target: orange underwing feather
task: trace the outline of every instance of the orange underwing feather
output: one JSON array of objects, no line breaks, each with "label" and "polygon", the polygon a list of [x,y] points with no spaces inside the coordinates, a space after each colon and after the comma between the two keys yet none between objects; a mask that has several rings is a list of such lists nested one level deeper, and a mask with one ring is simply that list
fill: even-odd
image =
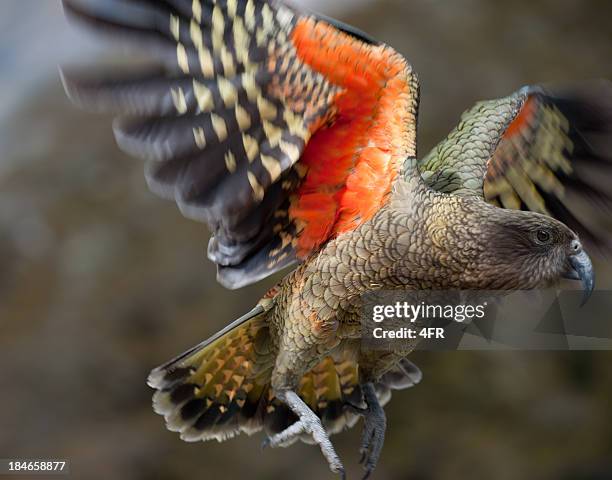
[{"label": "orange underwing feather", "polygon": [[138,10],[126,3],[98,8],[73,0],[64,0],[66,14],[95,30],[117,37],[127,43],[149,46],[148,52],[162,67],[157,73],[113,74],[104,77],[64,74],[64,83],[71,98],[83,106],[118,114],[114,129],[120,148],[147,161],[146,180],[153,192],[176,202],[184,216],[206,223],[213,233],[206,253],[218,265],[217,278],[223,285],[234,289],[255,282],[310,256],[329,240],[362,224],[385,204],[392,185],[407,157],[415,157],[415,128],[418,98],[417,83],[409,64],[398,53],[351,28],[299,12],[281,2],[236,0],[229,2],[193,2],[174,0],[140,2]]},{"label": "orange underwing feather", "polygon": [[400,164],[414,148],[414,113],[409,110],[410,96],[416,96],[407,73],[410,67],[400,55],[388,47],[367,45],[325,23],[309,18],[298,21],[291,36],[300,60],[334,84],[342,87],[335,100],[336,113],[332,123],[315,131],[299,162],[308,168],[308,173],[292,202],[290,214],[302,228],[297,247],[299,257],[304,258],[328,239],[355,228],[368,219],[383,205],[400,168]]},{"label": "orange underwing feather", "polygon": [[503,136],[504,139],[509,138],[521,133],[524,128],[529,126],[533,119],[537,108],[537,99],[534,97],[529,97],[524,103],[515,119],[509,125]]}]

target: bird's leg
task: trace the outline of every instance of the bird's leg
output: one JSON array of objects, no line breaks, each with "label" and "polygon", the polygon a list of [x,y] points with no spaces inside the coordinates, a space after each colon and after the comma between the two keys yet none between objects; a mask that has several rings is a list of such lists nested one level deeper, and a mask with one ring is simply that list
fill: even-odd
[{"label": "bird's leg", "polygon": [[263,447],[279,447],[286,446],[296,440],[297,437],[304,433],[311,435],[314,441],[318,444],[332,471],[336,473],[340,473],[344,479],[345,472],[344,468],[327,434],[324,429],[320,420],[317,416],[299,396],[298,394],[291,390],[276,391],[275,397],[284,403],[298,416],[298,420],[293,424],[280,433],[273,435],[264,441]]},{"label": "bird's leg", "polygon": [[360,451],[361,456],[360,463],[362,463],[365,470],[364,480],[368,478],[375,468],[380,456],[384,442],[386,427],[386,419],[384,411],[378,400],[373,383],[369,383],[362,384],[362,390],[366,406],[364,409],[354,405],[348,405],[347,408],[354,413],[364,417],[364,426],[362,436]]}]

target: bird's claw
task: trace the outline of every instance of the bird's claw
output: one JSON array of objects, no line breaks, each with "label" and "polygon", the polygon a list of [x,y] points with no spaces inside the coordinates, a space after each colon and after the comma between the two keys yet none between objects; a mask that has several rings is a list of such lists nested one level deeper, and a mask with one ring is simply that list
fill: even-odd
[{"label": "bird's claw", "polygon": [[364,430],[362,436],[362,442],[360,450],[361,456],[359,464],[362,464],[365,471],[364,480],[369,477],[377,465],[383,446],[386,427],[386,422],[384,417],[372,413],[365,418]]},{"label": "bird's claw", "polygon": [[282,431],[269,437],[263,441],[262,448],[272,447],[271,448],[288,446],[298,440],[302,434],[307,434],[311,436],[315,443],[319,445],[321,451],[328,463],[329,467],[332,472],[340,474],[343,480],[346,478],[345,470],[329,438],[322,425],[321,421],[313,411],[293,392],[283,392],[282,398],[279,393],[277,397],[281,398],[298,416],[299,420]]},{"label": "bird's claw", "polygon": [[348,405],[349,410],[364,417],[364,425],[361,442],[359,463],[363,465],[365,472],[363,479],[369,478],[376,466],[380,456],[384,442],[386,427],[386,419],[383,408],[379,404],[374,388],[372,384],[367,384],[363,386],[364,396],[367,406],[365,409],[351,404]]}]

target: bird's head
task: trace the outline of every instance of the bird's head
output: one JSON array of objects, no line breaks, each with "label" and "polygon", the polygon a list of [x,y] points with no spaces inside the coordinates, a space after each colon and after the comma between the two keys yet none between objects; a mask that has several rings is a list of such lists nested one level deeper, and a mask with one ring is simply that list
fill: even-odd
[{"label": "bird's head", "polygon": [[537,213],[502,209],[494,207],[489,209],[486,221],[487,228],[482,229],[484,245],[482,253],[483,270],[491,289],[524,289],[543,288],[557,282],[562,278],[567,278],[581,281],[584,292],[584,302],[591,295],[594,284],[594,274],[591,261],[584,249],[578,235],[565,225],[553,218]]}]

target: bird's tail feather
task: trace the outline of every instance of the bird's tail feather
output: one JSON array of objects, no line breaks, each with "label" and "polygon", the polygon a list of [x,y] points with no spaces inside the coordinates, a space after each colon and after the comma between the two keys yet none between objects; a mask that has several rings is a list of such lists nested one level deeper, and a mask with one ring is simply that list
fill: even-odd
[{"label": "bird's tail feather", "polygon": [[[276,354],[264,309],[259,306],[218,334],[151,372],[147,383],[156,390],[153,399],[154,410],[165,417],[169,430],[180,432],[182,440],[191,441],[215,439],[221,441],[241,433],[251,434],[263,429],[270,434],[280,432],[297,420],[296,416],[274,396],[270,381]],[[363,399],[359,379],[358,365],[353,358],[338,356],[325,358],[301,379],[298,394],[320,418],[329,435],[353,426],[359,417],[344,407],[348,404],[363,405]],[[420,381],[420,371],[407,360],[402,360],[375,384],[379,399],[383,405],[389,400],[392,390],[410,387]]]},{"label": "bird's tail feather", "polygon": [[180,432],[182,440],[193,441],[215,439],[221,441],[242,432],[250,434],[261,429],[262,407],[266,400],[265,396],[268,389],[270,374],[275,361],[264,309],[258,306],[219,335],[189,350],[175,359],[153,370],[148,379],[148,384],[156,390],[153,399],[154,410],[165,417],[168,430]]}]

